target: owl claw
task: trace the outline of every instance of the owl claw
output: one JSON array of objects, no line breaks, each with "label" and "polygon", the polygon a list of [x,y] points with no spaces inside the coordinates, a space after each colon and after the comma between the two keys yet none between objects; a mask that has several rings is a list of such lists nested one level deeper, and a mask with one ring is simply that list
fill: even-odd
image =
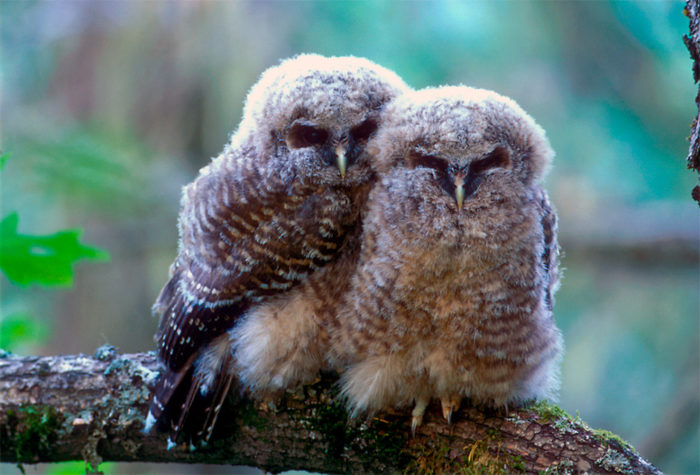
[{"label": "owl claw", "polygon": [[460,397],[455,396],[448,398],[441,398],[442,412],[444,417],[448,424],[451,424],[452,420],[453,413],[459,409],[460,403]]},{"label": "owl claw", "polygon": [[412,412],[412,416],[411,425],[412,436],[415,437],[416,429],[422,424],[423,416],[429,401],[430,400],[426,398],[422,398],[417,400],[414,408]]},{"label": "owl claw", "polygon": [[412,436],[415,437],[417,427],[421,425],[423,416],[421,415],[415,416],[417,415],[413,415],[412,418],[411,424],[411,428]]},{"label": "owl claw", "polygon": [[446,420],[448,424],[451,424],[451,421],[453,413],[453,408],[451,405],[447,404],[447,406],[445,402],[442,402],[442,410],[444,419]]}]

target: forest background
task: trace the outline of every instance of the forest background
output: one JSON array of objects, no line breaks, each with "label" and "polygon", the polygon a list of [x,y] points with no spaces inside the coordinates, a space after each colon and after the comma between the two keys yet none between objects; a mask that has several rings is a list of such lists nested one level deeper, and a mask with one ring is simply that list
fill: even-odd
[{"label": "forest background", "polygon": [[[413,88],[455,83],[487,88],[513,98],[545,128],[557,154],[546,185],[559,212],[564,278],[556,300],[555,317],[566,338],[560,406],[595,427],[608,429],[628,440],[664,472],[700,472],[699,394],[700,214],[689,193],[697,178],[684,167],[690,123],[696,112],[690,59],[681,38],[689,26],[681,2],[433,2],[55,1],[5,1],[0,2],[1,147],[6,159],[0,174],[0,220],[17,211],[20,234],[45,235],[67,228],[83,228],[83,241],[109,253],[109,260],[79,263],[71,287],[20,286],[0,276],[0,347],[22,355],[90,352],[107,342],[128,353],[150,350],[157,322],[149,312],[176,252],[180,189],[219,151],[239,122],[244,97],[263,69],[299,52],[364,56],[399,73]],[[62,464],[41,470],[60,474]],[[105,469],[120,472],[118,464]]]}]

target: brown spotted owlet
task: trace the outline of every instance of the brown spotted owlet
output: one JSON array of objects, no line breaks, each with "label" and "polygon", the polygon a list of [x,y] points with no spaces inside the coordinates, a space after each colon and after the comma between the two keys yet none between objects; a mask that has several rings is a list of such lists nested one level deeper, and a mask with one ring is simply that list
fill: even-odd
[{"label": "brown spotted owlet", "polygon": [[[207,440],[234,375],[253,390],[266,385],[288,385],[307,376],[303,371],[281,367],[273,381],[258,372],[270,369],[253,367],[258,360],[236,359],[232,352],[232,334],[242,322],[255,326],[257,308],[269,302],[284,303],[291,298],[295,286],[327,267],[334,267],[337,258],[358,237],[360,212],[374,179],[372,159],[365,151],[365,145],[378,127],[380,109],[407,88],[397,75],[362,58],[300,55],[266,71],[248,93],[241,124],[221,154],[201,170],[195,181],[184,188],[179,223],[180,238],[179,253],[170,270],[170,280],[161,291],[153,310],[162,316],[157,337],[159,356],[165,368],[158,380],[147,423],[147,430],[155,424],[170,432],[170,443],[175,443],[181,430],[195,441]],[[246,357],[265,357],[274,362],[289,357],[286,351],[307,323],[290,309],[266,324],[265,333],[246,350]],[[313,361],[304,364],[312,372]]]},{"label": "brown spotted owlet", "polygon": [[558,385],[558,363],[562,349],[562,337],[552,317],[552,297],[559,279],[556,216],[540,183],[554,155],[542,129],[514,101],[489,91],[460,86],[407,92],[384,109],[381,128],[367,148],[377,159],[378,181],[368,198],[360,256],[344,299],[328,312],[337,314],[331,332],[334,365],[345,369],[341,380],[342,390],[353,413],[369,413],[383,408],[414,405],[412,427],[419,426],[430,398],[439,399],[448,422],[464,396],[479,404],[502,408],[534,398],[553,397]]}]

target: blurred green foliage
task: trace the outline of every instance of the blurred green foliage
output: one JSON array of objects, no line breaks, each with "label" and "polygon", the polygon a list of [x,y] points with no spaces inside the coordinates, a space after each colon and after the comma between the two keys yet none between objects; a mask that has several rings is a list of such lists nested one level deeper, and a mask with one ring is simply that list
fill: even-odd
[{"label": "blurred green foliage", "polygon": [[32,179],[43,193],[60,199],[73,205],[102,212],[107,209],[114,215],[128,215],[151,205],[148,193],[144,192],[148,185],[143,175],[138,173],[140,162],[146,154],[138,140],[133,137],[114,135],[88,124],[70,127],[48,127],[39,135],[28,135],[20,139],[21,151],[33,173]]},{"label": "blurred green foliage", "polygon": [[0,267],[10,281],[17,285],[24,286],[31,284],[40,284],[46,286],[71,286],[73,282],[73,273],[72,264],[81,259],[97,259],[106,260],[109,255],[105,252],[79,243],[80,230],[68,230],[45,236],[19,234],[17,230],[19,218],[17,213],[11,213],[0,222]]},{"label": "blurred green foliage", "polygon": [[26,345],[40,345],[45,343],[50,335],[50,330],[47,324],[39,321],[29,313],[17,312],[6,314],[4,312],[0,314],[0,350],[16,351]]},{"label": "blurred green foliage", "polygon": [[[22,234],[18,233],[19,216],[17,212],[12,212],[0,221],[0,268],[9,280],[16,285],[25,287],[34,284],[51,287],[70,287],[73,283],[73,264],[80,259],[90,259],[107,260],[110,256],[104,251],[79,243],[80,230],[67,230],[44,236]],[[0,311],[0,348],[12,351],[27,344],[39,345],[45,342],[49,335],[48,325],[25,312],[5,313]],[[0,155],[0,170],[2,170],[9,157],[8,153]]]},{"label": "blurred green foliage", "polygon": [[[46,469],[45,474],[48,475],[81,475],[92,472],[87,465],[86,462],[60,462],[52,465]],[[99,465],[99,466],[95,472],[105,475],[111,475],[115,473],[115,463],[104,463]]]}]

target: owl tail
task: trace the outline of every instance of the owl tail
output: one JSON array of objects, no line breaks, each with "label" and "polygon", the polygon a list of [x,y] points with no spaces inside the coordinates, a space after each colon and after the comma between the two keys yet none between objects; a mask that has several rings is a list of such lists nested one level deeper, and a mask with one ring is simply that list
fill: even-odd
[{"label": "owl tail", "polygon": [[191,402],[188,408],[188,421],[183,420],[179,423],[179,427],[187,427],[187,432],[194,435],[194,440],[202,442],[206,444],[209,440],[226,396],[227,396],[234,378],[234,374],[229,370],[231,363],[232,356],[228,355],[222,366],[222,370],[215,379],[213,385],[206,394],[203,394],[201,389],[194,394],[188,394],[188,402],[191,398]]},{"label": "owl tail", "polygon": [[219,414],[221,408],[232,383],[234,376],[232,372],[225,370],[231,366],[231,356],[227,355],[222,362],[222,369],[213,380],[212,387],[203,386],[201,379],[197,377],[194,366],[190,361],[177,372],[168,369],[162,374],[157,383],[144,430],[147,434],[155,426],[158,430],[169,433],[168,449],[176,446],[181,434],[185,435],[188,442],[195,446],[199,444],[208,442]]},{"label": "owl tail", "polygon": [[149,410],[144,429],[144,433],[148,433],[155,427],[160,431],[169,431],[173,425],[173,421],[179,420],[180,414],[180,410],[183,406],[187,392],[184,391],[191,386],[193,371],[192,362],[193,357],[178,371],[174,371],[170,369],[166,369],[159,377],[153,393],[153,398]]}]

